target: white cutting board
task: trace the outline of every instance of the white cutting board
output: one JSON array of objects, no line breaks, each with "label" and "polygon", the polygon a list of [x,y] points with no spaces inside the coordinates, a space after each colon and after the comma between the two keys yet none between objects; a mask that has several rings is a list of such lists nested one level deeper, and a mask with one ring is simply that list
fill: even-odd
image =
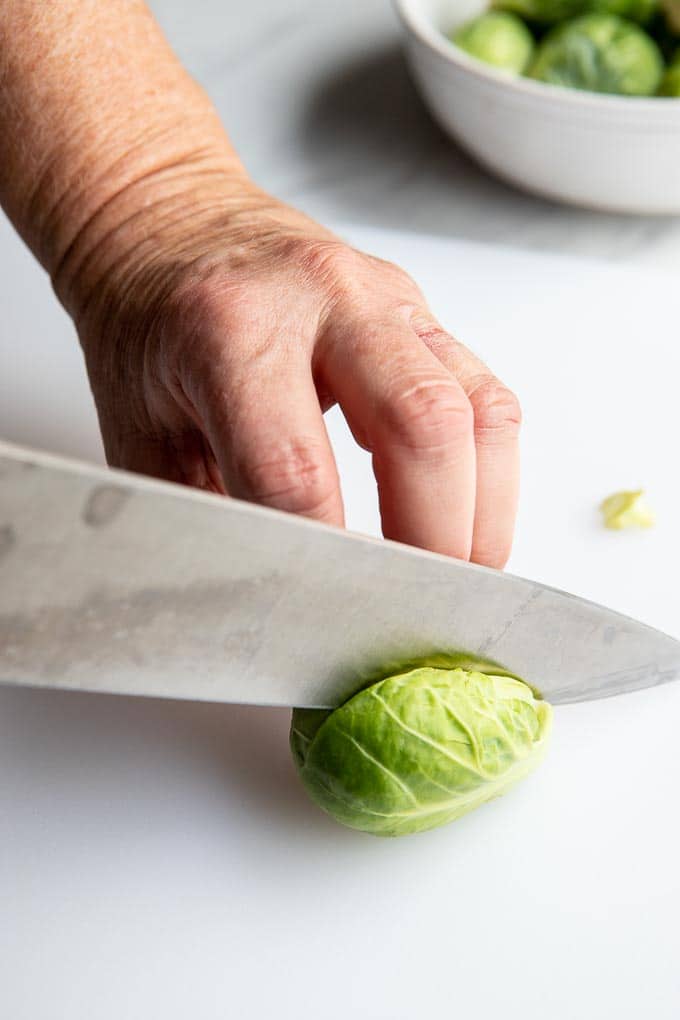
[{"label": "white cutting board", "polygon": [[[556,711],[553,749],[543,768],[513,793],[444,830],[393,842],[341,829],[309,804],[295,777],[286,746],[287,712],[0,689],[0,999],[11,1020],[224,1019],[406,1020],[457,1017],[512,1020],[676,1020],[680,1013],[680,822],[680,685]],[[610,604],[680,636],[677,581],[680,552],[677,409],[680,366],[674,281],[579,261],[351,228],[345,231],[357,244],[402,263],[417,277],[442,321],[485,357],[522,398],[525,412],[523,500],[512,569]],[[86,457],[101,457],[94,417],[73,335],[40,273],[0,223],[0,436]],[[375,497],[367,457],[352,446],[338,418],[331,416],[352,527],[376,530]],[[612,534],[600,529],[595,507],[610,490],[646,486],[660,519],[653,533]]]}]

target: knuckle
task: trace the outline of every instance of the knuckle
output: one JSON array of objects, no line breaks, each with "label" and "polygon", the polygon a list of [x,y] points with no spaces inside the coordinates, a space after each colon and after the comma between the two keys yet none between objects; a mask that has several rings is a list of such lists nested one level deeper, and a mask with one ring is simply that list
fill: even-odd
[{"label": "knuckle", "polygon": [[454,339],[449,332],[442,327],[429,313],[417,309],[411,316],[411,325],[418,337],[429,346],[435,348],[445,344],[455,343]]},{"label": "knuckle", "polygon": [[404,304],[409,310],[422,301],[422,294],[410,275],[396,264],[362,252],[341,241],[325,240],[306,245],[296,252],[296,258],[307,278],[322,285],[338,296],[352,295],[361,305],[370,308],[375,304],[376,288],[391,304]]},{"label": "knuckle", "polygon": [[517,436],[521,427],[522,413],[518,399],[512,391],[493,377],[489,377],[477,385],[469,394],[469,400],[474,411],[475,425],[475,433],[478,437],[493,439],[494,436],[500,439]]},{"label": "knuckle", "polygon": [[373,256],[371,261],[383,274],[388,280],[406,293],[411,297],[420,298],[421,292],[418,286],[409,273],[398,264],[388,261],[383,260]]},{"label": "knuckle", "polygon": [[280,509],[309,516],[322,517],[326,515],[334,502],[335,490],[334,476],[319,445],[309,440],[293,440],[269,449],[266,456],[240,465],[240,473],[250,497],[257,502]]},{"label": "knuckle", "polygon": [[324,280],[334,280],[340,277],[351,278],[358,264],[362,259],[360,253],[340,241],[324,240],[305,245],[297,254],[301,267],[313,278],[320,278]]},{"label": "knuckle", "polygon": [[336,241],[316,241],[312,244],[306,243],[296,251],[296,261],[298,265],[303,285],[320,298],[323,311],[320,322],[329,322],[335,310],[343,305],[349,300],[354,307],[361,306],[363,302],[362,296],[366,274],[365,257],[344,243]]},{"label": "knuckle", "polygon": [[472,433],[473,425],[472,407],[455,381],[439,378],[424,378],[402,388],[388,404],[384,416],[387,426],[400,443],[414,453],[436,453],[445,448],[461,434]]}]

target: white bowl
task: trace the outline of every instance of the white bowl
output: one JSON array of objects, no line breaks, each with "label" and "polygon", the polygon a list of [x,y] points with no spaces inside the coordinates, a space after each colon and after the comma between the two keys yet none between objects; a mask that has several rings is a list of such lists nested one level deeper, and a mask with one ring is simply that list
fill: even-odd
[{"label": "white bowl", "polygon": [[488,6],[483,0],[394,0],[405,29],[407,54],[414,78],[430,111],[443,128],[488,169],[522,188],[564,202],[618,212],[670,214],[680,212],[680,99],[620,97],[560,88],[513,76],[477,61],[449,42],[444,35]]}]

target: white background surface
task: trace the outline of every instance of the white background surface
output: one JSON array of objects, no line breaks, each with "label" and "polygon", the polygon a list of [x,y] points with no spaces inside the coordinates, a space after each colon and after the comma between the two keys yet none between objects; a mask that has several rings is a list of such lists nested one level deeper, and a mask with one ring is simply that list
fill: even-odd
[{"label": "white background surface", "polygon": [[[680,912],[680,830],[678,821],[680,684],[556,712],[553,747],[545,765],[518,790],[444,830],[390,842],[341,829],[307,802],[289,761],[286,712],[8,689],[0,690],[0,997],[3,1014],[15,1020],[131,1020],[144,1017],[257,1020],[313,1015],[328,1020],[411,1020],[415,1017],[502,1017],[506,1020],[676,1020],[680,1012],[677,918]],[[671,334],[673,282],[591,264],[351,229],[355,242],[401,262],[415,274],[443,322],[486,357],[521,396],[525,411],[523,500],[513,569],[604,601],[680,635],[675,582],[679,559],[676,395],[680,354]],[[77,347],[41,273],[0,228],[0,436],[86,456],[97,456],[99,445]],[[595,506],[613,488],[646,485],[659,514],[659,527],[648,534],[609,534],[599,528]],[[351,447],[336,418],[333,425],[353,527],[375,529],[374,493],[365,456]]]},{"label": "white background surface", "polygon": [[249,170],[263,186],[318,217],[508,244],[525,248],[597,255],[616,260],[634,260],[674,270],[680,262],[680,218],[617,216],[567,208],[526,195],[494,179],[471,162],[432,123],[408,78],[401,52],[400,30],[390,0],[197,0],[152,0],[152,5],[178,54],[212,96]]}]

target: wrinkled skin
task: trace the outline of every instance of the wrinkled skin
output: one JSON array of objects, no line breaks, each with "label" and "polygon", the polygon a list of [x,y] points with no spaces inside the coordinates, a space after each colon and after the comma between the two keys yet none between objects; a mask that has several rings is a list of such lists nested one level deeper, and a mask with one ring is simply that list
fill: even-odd
[{"label": "wrinkled skin", "polygon": [[[115,261],[107,235],[106,267],[77,304],[76,316],[110,463],[342,525],[343,509],[336,468],[321,413],[338,401],[358,442],[373,453],[385,536],[499,568],[509,555],[517,497],[519,408],[515,396],[473,355],[438,325],[414,282],[398,267],[354,250],[309,219],[246,184],[236,200],[232,184],[200,170],[195,183],[191,173],[165,209],[162,189],[146,181],[140,194],[131,196],[133,229],[114,230]],[[91,276],[98,257],[97,249],[88,259]]]}]

